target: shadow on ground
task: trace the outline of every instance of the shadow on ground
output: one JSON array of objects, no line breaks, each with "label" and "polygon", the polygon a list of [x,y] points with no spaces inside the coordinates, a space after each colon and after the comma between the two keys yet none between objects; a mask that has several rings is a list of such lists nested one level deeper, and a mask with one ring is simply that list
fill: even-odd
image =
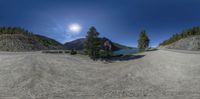
[{"label": "shadow on ground", "polygon": [[111,61],[125,61],[138,59],[144,57],[146,55],[125,55],[121,56],[116,56],[112,57]]},{"label": "shadow on ground", "polygon": [[119,56],[114,56],[109,59],[107,59],[103,60],[107,63],[111,63],[117,61],[124,61],[135,60],[143,57],[146,55],[117,55]]}]

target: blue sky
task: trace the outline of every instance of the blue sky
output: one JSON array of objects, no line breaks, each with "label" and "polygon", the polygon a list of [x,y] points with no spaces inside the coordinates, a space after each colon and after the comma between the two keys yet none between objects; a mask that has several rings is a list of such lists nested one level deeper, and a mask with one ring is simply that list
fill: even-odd
[{"label": "blue sky", "polygon": [[[35,33],[47,36],[56,40],[62,43],[76,39],[81,37],[85,37],[89,27],[95,26],[100,33],[102,37],[106,37],[110,39],[115,42],[126,45],[131,46],[137,46],[137,42],[140,31],[145,30],[149,36],[151,40],[151,46],[155,46],[172,35],[186,29],[191,27],[200,25],[200,12],[199,14],[200,6],[200,0],[0,0],[0,26],[12,26],[23,27]],[[68,30],[68,26],[73,23],[77,23],[82,26],[82,30],[78,33],[74,34]]]}]

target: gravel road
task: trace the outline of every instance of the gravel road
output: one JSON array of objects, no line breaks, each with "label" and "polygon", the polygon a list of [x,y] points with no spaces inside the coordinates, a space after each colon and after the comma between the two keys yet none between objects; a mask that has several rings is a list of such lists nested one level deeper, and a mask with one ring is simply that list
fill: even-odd
[{"label": "gravel road", "polygon": [[0,52],[0,99],[200,99],[200,54],[188,54],[169,51],[161,50],[156,51],[146,52],[144,57],[136,58],[132,60],[115,61],[110,63],[105,63],[98,61],[94,62],[87,58],[83,56],[75,56],[60,54],[43,54],[39,52],[28,52],[24,53],[22,52],[16,53]]}]

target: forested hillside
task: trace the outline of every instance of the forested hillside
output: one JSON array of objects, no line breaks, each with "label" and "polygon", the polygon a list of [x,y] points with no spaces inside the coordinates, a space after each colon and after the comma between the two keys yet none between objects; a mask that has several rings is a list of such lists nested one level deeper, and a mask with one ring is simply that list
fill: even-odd
[{"label": "forested hillside", "polygon": [[174,34],[173,36],[159,44],[161,46],[163,46],[171,44],[181,39],[196,35],[200,35],[200,26],[196,26],[198,27],[195,27],[185,30],[180,33]]}]

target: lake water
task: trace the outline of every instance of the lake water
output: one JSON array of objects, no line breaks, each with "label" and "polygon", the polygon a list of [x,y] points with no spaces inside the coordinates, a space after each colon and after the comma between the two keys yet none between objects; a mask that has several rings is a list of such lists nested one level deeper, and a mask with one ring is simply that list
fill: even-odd
[{"label": "lake water", "polygon": [[124,54],[122,55],[130,54],[134,54],[139,52],[139,50],[137,49],[121,49],[123,50],[114,51],[113,54],[117,55]]}]

